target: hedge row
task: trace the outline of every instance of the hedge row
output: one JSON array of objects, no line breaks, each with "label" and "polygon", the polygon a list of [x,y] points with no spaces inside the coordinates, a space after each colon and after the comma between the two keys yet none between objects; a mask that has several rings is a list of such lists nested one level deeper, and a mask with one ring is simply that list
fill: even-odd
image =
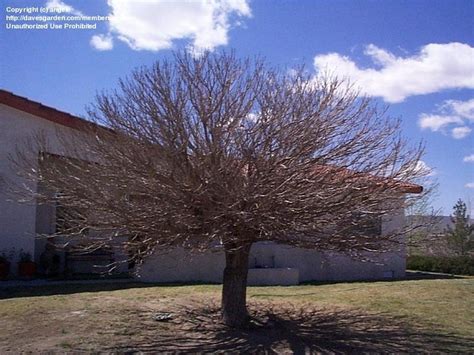
[{"label": "hedge row", "polygon": [[409,256],[407,259],[407,268],[413,270],[427,271],[463,275],[474,275],[474,257],[465,256],[451,257],[423,256]]}]

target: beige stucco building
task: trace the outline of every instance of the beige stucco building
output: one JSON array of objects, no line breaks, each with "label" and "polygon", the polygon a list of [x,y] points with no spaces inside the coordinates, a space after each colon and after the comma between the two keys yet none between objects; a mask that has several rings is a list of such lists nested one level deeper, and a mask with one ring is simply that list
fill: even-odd
[{"label": "beige stucco building", "polygon": [[[0,89],[0,251],[21,250],[31,253],[35,261],[39,263],[46,244],[45,239],[37,239],[38,234],[55,233],[55,206],[40,206],[34,202],[27,204],[16,202],[9,194],[9,181],[28,184],[34,190],[38,188],[33,182],[21,180],[9,160],[9,155],[14,154],[16,149],[26,142],[31,136],[40,131],[50,140],[51,153],[61,155],[61,148],[55,137],[57,130],[67,130],[76,129],[86,122],[79,118]],[[252,248],[249,264],[249,284],[296,284],[302,282],[316,280],[343,280],[399,278],[405,275],[405,250],[380,254],[377,263],[371,263],[355,261],[346,256],[276,244],[271,242],[256,243]],[[142,281],[153,282],[189,282],[193,281],[212,282],[221,282],[225,259],[222,252],[217,246],[215,252],[203,254],[190,254],[180,249],[158,253],[146,260],[138,270],[137,278]],[[74,267],[76,271],[88,272],[92,270],[92,265],[97,260],[67,260],[67,255],[64,251],[61,255],[61,268]],[[389,233],[404,223],[404,212],[401,207],[397,213],[382,221],[382,233]],[[120,271],[124,272],[128,271],[125,262]],[[119,259],[124,255],[113,255],[112,258]]]}]

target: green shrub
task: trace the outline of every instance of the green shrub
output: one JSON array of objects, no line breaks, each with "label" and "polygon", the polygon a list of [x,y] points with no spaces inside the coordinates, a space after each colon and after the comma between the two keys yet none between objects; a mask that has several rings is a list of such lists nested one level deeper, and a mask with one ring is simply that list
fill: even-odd
[{"label": "green shrub", "polygon": [[407,257],[407,268],[414,270],[427,271],[445,273],[463,275],[474,275],[474,258],[469,256],[446,257],[430,256],[415,256],[417,255]]}]

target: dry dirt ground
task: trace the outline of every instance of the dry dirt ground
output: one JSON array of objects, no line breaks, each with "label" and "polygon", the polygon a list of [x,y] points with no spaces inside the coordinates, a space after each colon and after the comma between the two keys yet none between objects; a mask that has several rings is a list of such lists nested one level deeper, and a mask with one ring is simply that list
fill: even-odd
[{"label": "dry dirt ground", "polygon": [[[0,290],[0,323],[2,327],[0,338],[0,353],[37,352],[118,352],[122,353],[145,352],[197,353],[204,352],[287,353],[434,352],[472,352],[474,348],[472,309],[472,299],[460,304],[459,315],[450,299],[428,296],[427,287],[434,290],[449,287],[454,280],[445,280],[441,283],[425,280],[419,287],[414,283],[364,283],[286,287],[263,287],[249,288],[249,307],[253,320],[251,326],[244,330],[228,329],[219,322],[219,286],[210,285],[192,286],[94,285],[59,286],[46,288]],[[405,302],[409,302],[412,296],[398,297],[402,304],[386,305],[392,300],[392,295],[404,290],[404,294],[418,294],[422,307],[406,307],[411,314],[395,311]],[[467,283],[453,286],[455,297],[473,295],[473,283],[471,278]],[[172,320],[156,321],[153,316],[163,312],[172,313]],[[419,317],[430,308],[438,315]],[[447,316],[442,313],[453,314],[451,321],[443,322]]]}]

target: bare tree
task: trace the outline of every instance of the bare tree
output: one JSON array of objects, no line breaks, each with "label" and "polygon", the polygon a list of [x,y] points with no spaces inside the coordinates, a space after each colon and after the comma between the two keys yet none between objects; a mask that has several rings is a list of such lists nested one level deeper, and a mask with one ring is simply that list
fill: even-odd
[{"label": "bare tree", "polygon": [[195,251],[224,250],[226,263],[223,280],[222,305],[223,322],[231,326],[243,326],[247,323],[246,292],[249,250],[254,242],[270,241],[329,251],[336,251],[362,258],[399,247],[399,234],[384,235],[369,231],[374,222],[411,203],[414,196],[403,198],[405,193],[421,191],[415,183],[425,174],[416,167],[423,150],[421,146],[409,147],[400,135],[400,121],[387,116],[371,99],[361,96],[343,81],[329,77],[315,79],[303,69],[284,71],[271,68],[261,60],[239,59],[232,53],[205,54],[198,58],[178,52],[173,59],[135,70],[130,77],[121,80],[117,90],[99,94],[89,110],[90,118],[100,125],[82,130],[73,138],[70,134],[60,139],[63,151],[60,155],[48,154],[47,143],[37,138],[41,152],[39,168],[32,171],[24,153],[14,159],[26,174],[30,173],[49,192],[35,195],[38,201],[47,202],[52,198],[70,211],[61,233],[83,238],[95,234],[88,242],[107,244],[119,234],[129,236],[122,245],[136,262],[159,250],[182,247]]}]

